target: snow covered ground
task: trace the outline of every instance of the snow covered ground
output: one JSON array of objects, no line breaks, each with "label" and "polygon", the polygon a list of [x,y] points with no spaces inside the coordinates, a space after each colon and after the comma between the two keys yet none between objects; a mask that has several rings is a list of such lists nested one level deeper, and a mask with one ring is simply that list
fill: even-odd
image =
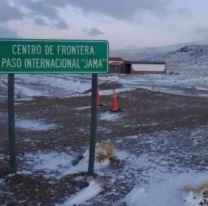
[{"label": "snow covered ground", "polygon": [[[182,155],[184,159],[190,160],[190,156],[201,155],[201,162],[208,154],[201,148],[201,153],[197,149],[199,145],[203,145],[206,140],[208,130],[208,126],[202,126],[198,128],[193,128],[189,134],[190,135],[189,142],[196,151],[193,149],[189,152],[178,146],[177,139],[182,138],[177,136],[181,131],[165,131],[152,133],[141,136],[140,134],[125,137],[119,144],[126,145],[128,141],[132,141],[135,146],[131,151],[123,149],[115,149],[115,158],[124,163],[124,168],[120,169],[111,169],[109,160],[99,162],[95,162],[95,171],[100,177],[105,176],[109,176],[112,182],[101,181],[92,178],[89,182],[89,186],[74,194],[67,196],[63,204],[57,203],[57,206],[89,205],[93,205],[95,200],[101,198],[100,194],[104,187],[109,184],[113,186],[117,182],[125,182],[131,185],[129,192],[125,194],[123,198],[113,204],[118,206],[125,202],[129,206],[153,206],[157,205],[164,206],[199,206],[202,199],[202,195],[198,189],[203,183],[208,181],[208,166],[199,169],[196,167],[201,165],[196,162],[192,162],[193,165],[190,169],[190,164],[183,166],[185,162],[176,161]],[[59,178],[70,175],[87,171],[88,165],[88,155],[87,151],[83,154],[83,158],[76,162],[76,153],[50,151],[44,152],[39,151],[38,153],[26,153],[22,160],[22,169],[18,172],[27,174],[37,172],[43,173],[46,178],[54,177]],[[151,146],[149,150],[145,152],[138,146],[148,144]],[[186,187],[194,189],[184,191]],[[169,138],[173,138],[171,141]],[[107,201],[105,198],[103,201]]]},{"label": "snow covered ground", "polygon": [[106,113],[102,113],[99,115],[99,119],[102,120],[108,121],[112,122],[117,121],[122,118],[122,114],[120,113],[104,112]]},{"label": "snow covered ground", "polygon": [[[117,137],[113,141],[117,143],[120,148],[116,150],[116,158],[125,165],[117,170],[110,167],[109,161],[95,164],[95,172],[101,176],[107,176],[112,180],[107,183],[102,184],[96,179],[91,179],[88,186],[72,195],[66,196],[65,200],[63,204],[57,203],[57,206],[84,205],[93,205],[96,200],[109,201],[102,196],[103,189],[107,184],[113,187],[123,181],[129,186],[123,190],[126,192],[122,194],[120,200],[110,204],[117,206],[124,203],[130,206],[198,206],[202,195],[194,190],[185,192],[181,189],[187,185],[197,190],[202,183],[208,181],[208,166],[205,166],[208,153],[203,145],[207,145],[207,140],[208,128],[206,124],[195,128],[183,129],[178,128],[171,131],[161,131],[149,133],[142,136],[139,134],[130,135],[121,138]],[[123,84],[121,88],[116,89],[116,92],[131,91],[140,88],[171,94],[193,96],[208,97],[208,76],[195,74],[186,74],[175,75],[99,75],[99,83],[118,83]],[[89,95],[84,93],[91,88],[91,79],[90,75],[16,75],[16,97],[19,99],[30,99],[37,96],[58,97],[78,96]],[[27,153],[19,159],[23,163],[20,169],[21,174],[43,173],[46,178],[60,178],[69,175],[82,172],[86,172],[88,164],[85,159],[81,159],[77,162],[76,156],[73,152],[53,151],[39,151],[36,153]],[[44,131],[56,129],[57,125],[40,120],[22,118],[17,121],[17,127],[29,131]],[[102,112],[98,114],[98,119],[113,124],[119,120],[124,119],[121,113],[112,114],[108,112]],[[0,99],[6,98],[6,76],[2,75],[0,79]],[[113,90],[100,90],[103,95],[111,94]],[[74,108],[81,112],[91,107],[88,106]],[[186,134],[189,142],[180,142]],[[130,143],[132,144],[130,150],[124,148]],[[182,144],[189,144],[191,150],[187,147],[182,147]],[[5,119],[3,113],[0,113],[0,119]],[[143,149],[144,144],[149,150]],[[157,125],[157,121],[151,125]],[[1,178],[0,183],[5,182]],[[197,163],[203,163],[203,166]],[[114,139],[112,135],[110,138]]]},{"label": "snow covered ground", "polygon": [[16,128],[18,128],[28,130],[38,131],[49,130],[49,129],[51,130],[56,128],[56,125],[51,123],[47,123],[43,121],[45,120],[28,119],[23,119],[17,118],[16,121]]},{"label": "snow covered ground", "polygon": [[115,90],[118,92],[121,91],[126,91],[136,89],[138,88],[147,89],[151,91],[163,92],[166,93],[179,95],[196,96],[207,96],[208,86],[208,76],[204,75],[191,74],[169,75],[154,75],[148,74],[150,75],[121,75],[110,77],[101,77],[99,78],[103,81],[108,81],[112,78],[111,82],[112,81],[123,84],[124,88]]},{"label": "snow covered ground", "polygon": [[141,157],[135,160],[135,166],[141,168],[151,168],[149,171],[147,170],[145,175],[149,183],[147,184],[139,182],[133,188],[125,197],[123,200],[125,202],[130,206],[136,206],[140,205],[145,206],[153,206],[157,205],[164,206],[170,205],[168,206],[198,206],[202,199],[200,195],[191,191],[185,192],[181,189],[187,185],[193,188],[198,188],[199,185],[208,180],[208,173],[201,173],[190,170],[186,172],[179,172],[175,171],[171,172],[165,171],[166,169],[164,166],[162,167],[152,163],[148,161],[147,157]]},{"label": "snow covered ground", "polygon": [[57,204],[54,206],[70,206],[79,205],[85,202],[90,199],[95,197],[97,195],[102,191],[102,187],[94,180],[92,180],[89,182],[89,186],[83,189],[76,194],[75,194],[71,197],[67,198],[63,204]]},{"label": "snow covered ground", "polygon": [[[111,175],[111,181],[113,182],[122,177],[128,170],[132,170],[135,176],[133,188],[121,199],[114,204],[119,205],[124,202],[129,206],[136,206],[140,205],[145,206],[153,206],[157,205],[164,206],[199,206],[199,203],[202,199],[199,193],[192,193],[196,191],[182,191],[185,186],[197,189],[202,183],[208,181],[208,172],[197,172],[194,170],[181,171],[176,169],[170,172],[167,168],[168,162],[161,160],[161,157],[149,154],[138,155],[132,152],[121,150],[116,150],[115,154],[117,159],[125,162],[125,167],[116,178],[116,172],[109,169],[109,162],[105,161],[100,163],[96,162],[95,165],[95,170],[98,175]],[[18,173],[24,173],[26,174],[34,172],[44,172],[47,178],[53,177],[57,177],[59,178],[69,174],[74,174],[87,171],[88,162],[84,158],[74,165],[73,162],[75,159],[75,154],[69,154],[65,152],[39,152],[34,154],[26,154],[23,158],[24,161],[23,168],[30,168],[30,170],[22,170]],[[93,205],[93,198],[99,198],[99,194],[107,182],[102,182],[96,179],[89,180],[89,186],[72,195],[69,195],[62,204],[58,203],[55,205],[58,206],[89,205]],[[128,136],[129,139],[136,139],[136,136]],[[142,174],[135,174],[139,170],[143,170]],[[156,163],[160,161],[160,164]]]},{"label": "snow covered ground", "polygon": [[[128,91],[133,90],[139,88],[147,89],[153,91],[163,92],[167,93],[180,95],[199,96],[207,96],[208,86],[208,74],[184,73],[177,75],[137,75],[133,74],[129,75],[117,75],[113,74],[105,75],[99,75],[99,84],[106,83],[118,83],[123,85],[123,87],[116,90],[116,92]],[[17,99],[29,99],[40,96],[57,97],[79,96],[86,95],[90,95],[90,93],[85,94],[85,92],[91,88],[91,75],[74,75],[66,74],[64,75],[16,75],[16,82],[15,87],[16,95]],[[0,88],[1,90],[0,99],[6,98],[6,90],[7,80],[6,75],[1,75],[0,82]],[[112,90],[102,90],[102,95],[107,95],[112,93]]]},{"label": "snow covered ground", "polygon": [[22,169],[18,172],[22,173],[26,173],[26,174],[35,172],[40,171],[44,172],[47,178],[48,177],[54,176],[61,175],[69,169],[67,168],[71,168],[74,158],[72,154],[69,154],[65,152],[43,152],[39,151],[36,153],[27,153],[22,157],[23,161]]},{"label": "snow covered ground", "polygon": [[[82,94],[84,91],[90,88],[90,83],[89,78],[86,79],[84,75],[74,75],[70,74],[60,75],[57,74],[53,75],[42,75],[36,74],[32,75],[28,74],[17,74],[19,75],[15,75],[15,89],[17,98],[25,99],[30,99],[34,97],[41,96],[63,97]],[[5,92],[7,88],[7,75],[4,75],[0,74],[0,80],[1,96],[5,96]]]}]

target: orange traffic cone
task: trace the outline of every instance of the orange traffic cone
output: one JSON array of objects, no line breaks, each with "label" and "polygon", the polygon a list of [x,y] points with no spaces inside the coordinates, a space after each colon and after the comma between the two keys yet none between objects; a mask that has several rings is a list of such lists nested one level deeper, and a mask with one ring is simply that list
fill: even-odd
[{"label": "orange traffic cone", "polygon": [[119,105],[118,100],[118,98],[115,92],[115,90],[113,90],[113,93],[111,98],[112,106],[111,110],[109,111],[116,112],[122,111],[121,110],[118,105]]},{"label": "orange traffic cone", "polygon": [[105,106],[101,103],[101,99],[98,88],[97,90],[96,99],[96,106]]}]

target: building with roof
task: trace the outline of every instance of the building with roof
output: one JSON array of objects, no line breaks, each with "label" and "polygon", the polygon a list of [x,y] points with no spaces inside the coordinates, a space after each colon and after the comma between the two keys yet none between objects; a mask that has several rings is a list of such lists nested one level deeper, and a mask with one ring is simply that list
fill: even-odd
[{"label": "building with roof", "polygon": [[147,60],[143,61],[138,61],[126,60],[120,57],[110,57],[109,62],[109,72],[112,73],[124,73],[129,74],[133,73],[148,74],[146,73],[153,74],[166,73],[166,62],[158,61],[151,61]]}]

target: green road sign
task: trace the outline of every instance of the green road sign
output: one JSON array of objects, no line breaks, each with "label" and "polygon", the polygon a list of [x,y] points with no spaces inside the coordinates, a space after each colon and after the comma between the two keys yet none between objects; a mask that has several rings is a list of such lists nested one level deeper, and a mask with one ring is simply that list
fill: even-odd
[{"label": "green road sign", "polygon": [[101,40],[61,40],[27,39],[0,39],[0,73],[104,73],[108,72],[109,45],[107,41]]}]

